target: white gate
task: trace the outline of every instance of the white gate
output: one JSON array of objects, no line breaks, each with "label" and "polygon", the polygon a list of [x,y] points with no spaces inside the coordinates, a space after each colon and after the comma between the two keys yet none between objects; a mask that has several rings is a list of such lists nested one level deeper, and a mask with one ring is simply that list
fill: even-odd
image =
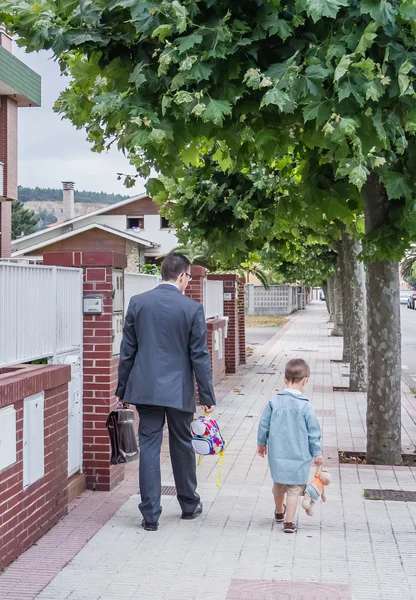
[{"label": "white gate", "polygon": [[131,297],[153,289],[159,285],[161,281],[161,277],[153,275],[125,273],[124,290],[124,307],[126,313]]},{"label": "white gate", "polygon": [[204,308],[206,319],[223,316],[224,312],[224,294],[223,281],[219,280],[204,280]]},{"label": "white gate", "polygon": [[72,378],[68,386],[68,470],[69,474],[79,471],[82,465],[82,345],[83,323],[82,298],[83,290],[83,274],[81,269],[0,262],[0,367],[47,358],[49,363],[71,365]]},{"label": "white gate", "polygon": [[47,357],[51,358],[63,353],[80,351],[82,344],[82,270],[62,267],[19,264],[0,262],[0,367],[27,362]]}]

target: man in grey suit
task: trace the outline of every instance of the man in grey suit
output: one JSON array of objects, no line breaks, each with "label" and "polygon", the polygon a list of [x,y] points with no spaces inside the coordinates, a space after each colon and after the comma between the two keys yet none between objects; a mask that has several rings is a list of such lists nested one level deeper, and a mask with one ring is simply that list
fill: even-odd
[{"label": "man in grey suit", "polygon": [[193,519],[202,514],[202,504],[196,490],[197,484],[195,455],[192,447],[190,426],[196,409],[195,392],[195,377],[198,384],[200,402],[205,411],[211,412],[215,403],[209,352],[206,343],[207,332],[203,306],[183,294],[191,278],[189,260],[181,254],[171,253],[164,260],[162,266],[162,284],[148,292],[132,297],[126,315],[121,348],[116,395],[127,404],[135,404],[139,413],[139,437],[140,453],[139,480],[141,499],[139,507],[143,517],[142,526],[147,530],[156,532],[161,511],[161,488],[160,455],[165,417],[168,425],[170,453],[178,500],[182,510],[182,519]]}]

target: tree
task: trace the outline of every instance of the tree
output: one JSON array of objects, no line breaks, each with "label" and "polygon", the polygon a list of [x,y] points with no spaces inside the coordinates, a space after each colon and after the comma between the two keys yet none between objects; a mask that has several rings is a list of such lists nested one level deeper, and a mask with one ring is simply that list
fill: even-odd
[{"label": "tree", "polygon": [[403,278],[412,288],[416,289],[416,278],[414,275],[414,265],[416,262],[416,253],[415,249],[411,249],[406,253],[405,257],[402,262],[400,267],[401,269],[401,274]]},{"label": "tree", "polygon": [[[35,3],[1,0],[1,20],[22,36],[21,44],[32,50],[51,48],[73,80],[58,102],[57,109],[78,127],[85,127],[95,150],[100,151],[116,140],[141,175],[148,176],[152,168],[171,176],[181,163],[198,164],[201,156],[211,151],[219,169],[248,169],[254,156],[266,164],[291,154],[309,166],[308,182],[319,179],[323,170],[330,170],[332,181],[345,177],[360,193],[359,202],[365,205],[366,229],[363,252],[368,263],[370,372],[368,398],[368,461],[398,464],[401,460],[400,427],[400,358],[397,265],[416,230],[415,191],[414,186],[416,115],[414,107],[416,1],[338,0],[319,2],[300,0],[281,3],[252,0],[233,2],[206,0],[149,0],[143,3],[132,0],[50,2],[46,0]],[[305,200],[311,208],[340,217],[350,196],[346,189],[331,193],[313,185]]]},{"label": "tree", "polygon": [[39,218],[33,211],[25,208],[23,203],[17,200],[12,203],[12,238],[13,240],[23,235],[28,235],[34,233],[37,229]]}]

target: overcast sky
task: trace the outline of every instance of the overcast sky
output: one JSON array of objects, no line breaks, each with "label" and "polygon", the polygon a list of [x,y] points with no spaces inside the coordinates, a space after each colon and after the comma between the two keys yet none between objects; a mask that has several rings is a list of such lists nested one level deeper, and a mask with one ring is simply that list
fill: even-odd
[{"label": "overcast sky", "polygon": [[19,108],[19,184],[26,187],[44,187],[57,188],[61,187],[61,181],[74,181],[78,190],[102,191],[133,196],[144,191],[144,184],[142,180],[133,188],[127,190],[117,178],[117,172],[132,173],[132,168],[122,154],[113,148],[107,153],[98,154],[91,152],[84,130],[76,130],[68,120],[61,120],[60,116],[54,113],[52,107],[59,94],[66,86],[67,79],[61,76],[59,67],[46,52],[28,54],[15,46],[14,54],[42,77],[42,106],[38,108]]}]

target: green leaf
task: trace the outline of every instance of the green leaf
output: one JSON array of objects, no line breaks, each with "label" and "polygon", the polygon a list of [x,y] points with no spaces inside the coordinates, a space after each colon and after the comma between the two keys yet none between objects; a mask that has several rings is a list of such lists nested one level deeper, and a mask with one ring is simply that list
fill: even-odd
[{"label": "green leaf", "polygon": [[285,92],[275,87],[268,91],[263,97],[259,108],[270,105],[277,105],[281,112],[288,112],[286,109],[288,104],[294,106],[286,92]]},{"label": "green leaf", "polygon": [[378,28],[377,24],[374,22],[370,22],[365,29],[358,45],[355,51],[355,54],[365,55],[366,50],[372,46],[374,41],[377,36],[376,32]]},{"label": "green leaf", "polygon": [[187,26],[187,11],[185,7],[180,4],[178,0],[174,0],[171,5],[171,6],[176,17],[176,26],[179,32],[182,33],[186,30]]},{"label": "green leaf", "polygon": [[334,82],[336,82],[344,76],[348,71],[349,65],[350,65],[352,61],[350,56],[348,55],[344,55],[341,59],[337,66],[335,70],[334,77]]},{"label": "green leaf", "polygon": [[223,150],[222,148],[218,148],[214,154],[213,155],[213,159],[217,161],[221,167],[223,171],[226,171],[230,169],[233,163],[228,150]]},{"label": "green leaf", "polygon": [[355,186],[360,190],[366,181],[369,174],[369,172],[364,162],[356,158],[352,159],[345,159],[340,161],[339,166],[337,170],[337,176],[347,177],[351,184]]},{"label": "green leaf", "polygon": [[306,97],[309,93],[315,96],[322,96],[322,82],[327,78],[329,74],[329,70],[325,68],[320,65],[311,65],[306,68],[304,75],[300,79],[300,93],[302,97]]},{"label": "green leaf", "polygon": [[395,172],[391,171],[387,171],[379,175],[386,188],[387,193],[389,200],[395,199],[399,199],[403,197],[409,199],[413,196],[410,188],[406,180],[406,176],[402,173]]},{"label": "green leaf", "polygon": [[316,122],[316,129],[321,125],[328,120],[331,114],[331,102],[328,100],[314,100],[309,102],[307,106],[303,110],[304,122],[315,120]]},{"label": "green leaf", "polygon": [[165,24],[157,27],[153,32],[151,37],[154,38],[158,37],[157,38],[162,42],[164,41],[166,37],[170,36],[172,33],[172,29],[171,25]]},{"label": "green leaf", "polygon": [[312,19],[315,23],[323,17],[328,17],[333,19],[337,16],[338,12],[342,6],[348,6],[348,0],[306,0],[305,4],[307,13]]},{"label": "green leaf", "polygon": [[375,79],[375,80],[368,82],[364,87],[366,98],[368,100],[370,99],[376,102],[382,97],[385,91],[385,87],[381,83],[379,79]]},{"label": "green leaf", "polygon": [[181,54],[192,48],[196,45],[201,43],[203,40],[203,36],[196,32],[195,32],[190,35],[185,37],[179,38],[178,43],[178,49]]},{"label": "green leaf", "polygon": [[362,106],[364,103],[364,97],[360,94],[359,87],[349,81],[345,81],[340,85],[338,93],[338,97],[340,102],[345,99],[352,95],[359,105]]},{"label": "green leaf", "polygon": [[182,159],[185,165],[191,165],[195,167],[200,166],[201,161],[200,157],[199,142],[197,138],[194,138],[191,143],[186,146],[183,150],[181,154]]},{"label": "green leaf", "polygon": [[406,94],[414,94],[413,86],[411,84],[408,74],[413,68],[413,66],[408,59],[401,66],[399,70],[398,76],[398,80],[400,92],[401,97]]},{"label": "green leaf", "polygon": [[268,30],[269,35],[278,35],[284,42],[292,33],[292,28],[289,22],[285,20],[278,17],[278,12],[268,16],[261,24],[264,29]]},{"label": "green leaf", "polygon": [[232,114],[232,108],[231,103],[225,100],[220,100],[210,99],[206,105],[206,109],[202,116],[202,117],[205,122],[210,121],[218,125],[222,125],[225,117]]},{"label": "green leaf", "polygon": [[397,13],[397,9],[393,7],[391,3],[386,0],[361,0],[360,5],[361,14],[370,14],[370,15],[378,25],[393,25],[395,22],[395,16]]},{"label": "green leaf", "polygon": [[198,82],[209,79],[212,73],[213,69],[210,65],[205,62],[199,61],[193,65],[189,75],[188,79],[193,79]]},{"label": "green leaf", "polygon": [[135,67],[130,76],[128,81],[135,84],[136,88],[139,88],[142,84],[146,82],[146,77],[143,73],[144,67],[144,63],[142,62]]}]

